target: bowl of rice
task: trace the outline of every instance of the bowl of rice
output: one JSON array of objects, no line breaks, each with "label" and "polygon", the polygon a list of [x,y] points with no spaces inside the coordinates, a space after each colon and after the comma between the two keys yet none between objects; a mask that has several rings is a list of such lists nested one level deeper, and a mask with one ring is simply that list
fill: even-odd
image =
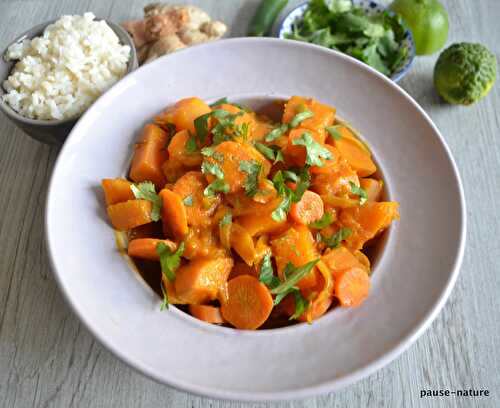
[{"label": "bowl of rice", "polygon": [[58,144],[63,142],[77,121],[93,102],[124,76],[138,67],[136,52],[132,40],[124,29],[113,23],[103,19],[98,19],[91,13],[86,13],[81,16],[65,16],[37,26],[21,35],[6,48],[0,59],[0,109],[9,119],[30,136],[45,143]]}]

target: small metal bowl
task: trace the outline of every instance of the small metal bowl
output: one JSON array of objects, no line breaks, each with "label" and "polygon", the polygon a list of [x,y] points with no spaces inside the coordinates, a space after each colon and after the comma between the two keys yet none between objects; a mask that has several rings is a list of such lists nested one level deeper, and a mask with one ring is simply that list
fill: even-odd
[{"label": "small metal bowl", "polygon": [[[390,79],[395,82],[399,82],[409,71],[411,67],[416,54],[414,40],[411,32],[406,26],[403,38],[403,44],[408,46],[408,54],[406,58],[395,71],[390,75]],[[286,34],[290,33],[294,22],[302,17],[308,6],[308,1],[298,6],[283,18],[277,32],[277,37],[284,39],[286,38]],[[372,0],[353,0],[354,5],[363,8],[368,13],[380,13],[387,9],[386,7]]]},{"label": "small metal bowl", "polygon": [[[42,35],[46,27],[58,20],[51,20],[51,21],[38,25],[27,31],[10,43],[0,55],[0,110],[18,127],[33,138],[44,143],[51,144],[62,144],[71,130],[83,113],[77,116],[71,118],[59,120],[42,120],[26,118],[11,108],[7,103],[2,100],[2,96],[6,93],[2,85],[4,80],[9,76],[12,69],[17,61],[6,61],[4,57],[9,46],[15,43],[20,42],[27,38],[33,38]],[[107,20],[104,20],[116,34],[122,44],[130,46],[131,54],[127,67],[127,74],[134,70],[138,67],[138,63],[136,51],[132,40],[128,34],[122,27]]]}]

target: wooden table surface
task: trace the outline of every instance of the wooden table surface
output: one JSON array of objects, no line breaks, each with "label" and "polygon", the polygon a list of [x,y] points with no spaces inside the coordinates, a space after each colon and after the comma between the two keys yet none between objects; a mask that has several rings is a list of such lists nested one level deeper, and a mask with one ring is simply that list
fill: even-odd
[{"label": "wooden table surface", "polygon": [[[247,404],[206,399],[175,390],[154,382],[125,365],[99,344],[70,311],[57,288],[47,260],[43,223],[46,189],[59,149],[41,144],[29,138],[0,115],[0,407],[217,407],[221,408],[238,407],[496,407],[500,406],[500,217],[498,207],[500,192],[500,84],[496,85],[488,97],[472,107],[452,107],[441,103],[432,87],[432,71],[437,56],[418,58],[410,74],[400,83],[428,112],[443,134],[456,160],[463,180],[467,202],[468,227],[466,253],[460,276],[450,299],[431,327],[411,348],[395,361],[368,378],[336,393],[299,401],[268,404]],[[65,14],[92,11],[97,15],[117,21],[139,16],[147,0],[34,0],[30,1],[0,0],[0,49],[20,33],[39,23]],[[500,0],[446,0],[445,4],[450,14],[451,28],[449,43],[462,40],[484,42],[498,57],[500,53]],[[230,36],[242,36],[259,0],[189,0],[185,2],[201,5],[215,17],[226,21],[231,27]],[[420,398],[420,389],[459,389],[472,387],[491,390],[488,398]]]}]

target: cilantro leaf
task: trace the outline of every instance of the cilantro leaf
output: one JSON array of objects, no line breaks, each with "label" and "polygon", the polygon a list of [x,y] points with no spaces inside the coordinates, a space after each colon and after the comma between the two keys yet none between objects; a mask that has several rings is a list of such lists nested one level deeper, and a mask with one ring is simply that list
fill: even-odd
[{"label": "cilantro leaf", "polygon": [[293,293],[298,289],[298,288],[294,286],[277,294],[273,302],[274,306],[277,306],[288,294]]},{"label": "cilantro leaf", "polygon": [[301,168],[298,175],[298,181],[297,179],[295,190],[292,191],[292,201],[295,202],[299,202],[301,199],[304,193],[308,188],[310,184],[310,175],[307,169],[305,168]]},{"label": "cilantro leaf", "polygon": [[197,117],[194,121],[194,126],[196,131],[196,135],[201,143],[202,144],[204,144],[209,131],[209,119],[213,113],[214,112],[210,112]]},{"label": "cilantro leaf", "polygon": [[360,205],[362,205],[367,202],[368,198],[367,192],[362,188],[358,186],[354,183],[351,180],[350,182],[351,192],[355,195],[359,196],[360,197],[359,201]]},{"label": "cilantro leaf", "polygon": [[263,283],[270,288],[273,288],[279,285],[281,282],[278,277],[274,275],[274,273],[271,261],[271,254],[266,254],[263,259],[261,264],[259,276],[259,280]]},{"label": "cilantro leaf", "polygon": [[289,125],[287,124],[282,124],[272,130],[266,135],[264,140],[267,142],[271,142],[275,140],[280,137],[289,130]]},{"label": "cilantro leaf", "polygon": [[244,188],[247,196],[252,197],[257,193],[258,189],[258,182],[260,173],[262,168],[261,164],[254,160],[244,160],[240,162],[239,169],[247,174],[246,179],[244,183]]},{"label": "cilantro leaf", "polygon": [[185,145],[185,149],[187,153],[195,153],[198,148],[196,138],[194,135],[190,134],[190,136],[188,140],[186,141]]},{"label": "cilantro leaf", "polygon": [[212,197],[216,195],[217,192],[228,193],[230,189],[229,185],[222,179],[216,179],[216,180],[209,184],[204,190],[204,195],[208,197]]},{"label": "cilantro leaf", "polygon": [[289,290],[296,285],[297,281],[298,282],[310,272],[319,260],[320,259],[316,259],[303,265],[299,267],[294,266],[290,261],[285,267],[284,273],[285,279],[281,284],[270,290],[271,293],[277,295],[281,293],[285,292]]},{"label": "cilantro leaf", "polygon": [[340,228],[337,232],[329,237],[326,237],[322,236],[319,232],[317,237],[320,241],[325,243],[328,247],[332,249],[337,248],[341,245],[341,242],[347,238],[352,234],[352,230],[349,228]]},{"label": "cilantro leaf", "polygon": [[285,195],[279,205],[276,208],[271,214],[272,219],[278,222],[286,219],[291,206],[291,198],[289,195]]},{"label": "cilantro leaf", "polygon": [[232,214],[231,212],[227,212],[222,218],[219,222],[219,225],[222,226],[228,225],[232,223]]},{"label": "cilantro leaf", "polygon": [[329,134],[333,137],[334,140],[340,140],[342,137],[341,133],[336,129],[338,129],[342,127],[341,125],[332,125],[334,126],[329,126],[325,128]]},{"label": "cilantro leaf", "polygon": [[192,206],[193,204],[193,196],[191,195],[187,195],[189,196],[186,196],[183,200],[184,205],[187,206]]},{"label": "cilantro leaf", "polygon": [[212,108],[216,107],[223,104],[227,104],[228,102],[228,101],[227,97],[224,97],[217,100],[208,106],[210,106]]},{"label": "cilantro leaf", "polygon": [[161,284],[161,289],[163,296],[163,300],[160,306],[160,311],[162,311],[166,309],[168,310],[169,308],[169,302],[168,295],[163,286],[163,284]]},{"label": "cilantro leaf", "polygon": [[300,145],[306,147],[306,164],[313,166],[322,167],[324,164],[321,159],[326,159],[324,160],[332,159],[332,155],[330,151],[324,147],[319,143],[313,139],[312,135],[308,132],[304,132],[300,137],[293,140],[292,143],[294,145]]},{"label": "cilantro leaf", "polygon": [[302,121],[303,121],[314,116],[313,112],[312,112],[308,110],[303,110],[303,111],[296,114],[292,119],[289,124],[289,128],[294,128],[300,125]]},{"label": "cilantro leaf", "polygon": [[185,246],[183,241],[180,243],[176,251],[172,252],[170,248],[163,242],[159,242],[157,245],[156,250],[157,253],[160,258],[161,269],[163,274],[172,282],[174,281],[176,276],[175,273],[180,264],[181,256],[183,254]]},{"label": "cilantro leaf", "polygon": [[307,225],[311,228],[318,229],[322,229],[328,226],[333,223],[333,218],[330,212],[325,212],[321,219]]},{"label": "cilantro leaf", "polygon": [[291,320],[298,319],[308,308],[310,304],[308,300],[303,297],[300,291],[300,290],[295,289],[293,292],[295,303],[295,310],[294,314],[288,319]]},{"label": "cilantro leaf", "polygon": [[160,196],[156,194],[155,185],[149,181],[145,181],[140,183],[131,185],[131,189],[136,199],[141,199],[149,201],[153,204],[151,213],[151,217],[152,221],[159,221],[160,217],[160,212],[162,205],[162,201]]},{"label": "cilantro leaf", "polygon": [[222,170],[218,164],[211,162],[207,161],[203,161],[201,168],[202,173],[205,174],[211,174],[215,176],[216,178],[220,179],[224,179],[224,174]]},{"label": "cilantro leaf", "polygon": [[218,164],[207,161],[203,161],[201,168],[202,174],[211,174],[217,178],[204,189],[204,195],[208,197],[213,197],[217,192],[221,192],[225,193],[229,192],[230,186],[224,181],[224,174],[222,170]]},{"label": "cilantro leaf", "polygon": [[257,150],[265,157],[270,160],[274,160],[275,156],[274,150],[267,146],[261,143],[255,143],[254,145]]},{"label": "cilantro leaf", "polygon": [[221,163],[224,161],[224,155],[219,152],[218,152],[212,147],[205,147],[201,149],[201,154],[206,157],[211,157],[215,159],[217,161]]}]

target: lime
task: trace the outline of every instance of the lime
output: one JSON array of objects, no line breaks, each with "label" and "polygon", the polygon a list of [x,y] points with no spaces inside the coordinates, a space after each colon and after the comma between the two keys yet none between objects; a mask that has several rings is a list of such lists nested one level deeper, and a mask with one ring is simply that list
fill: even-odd
[{"label": "lime", "polygon": [[440,50],[446,42],[449,28],[448,15],[446,10],[438,0],[396,0],[390,5],[390,9],[400,15],[411,30],[414,38],[417,55],[427,55],[432,54]]}]

